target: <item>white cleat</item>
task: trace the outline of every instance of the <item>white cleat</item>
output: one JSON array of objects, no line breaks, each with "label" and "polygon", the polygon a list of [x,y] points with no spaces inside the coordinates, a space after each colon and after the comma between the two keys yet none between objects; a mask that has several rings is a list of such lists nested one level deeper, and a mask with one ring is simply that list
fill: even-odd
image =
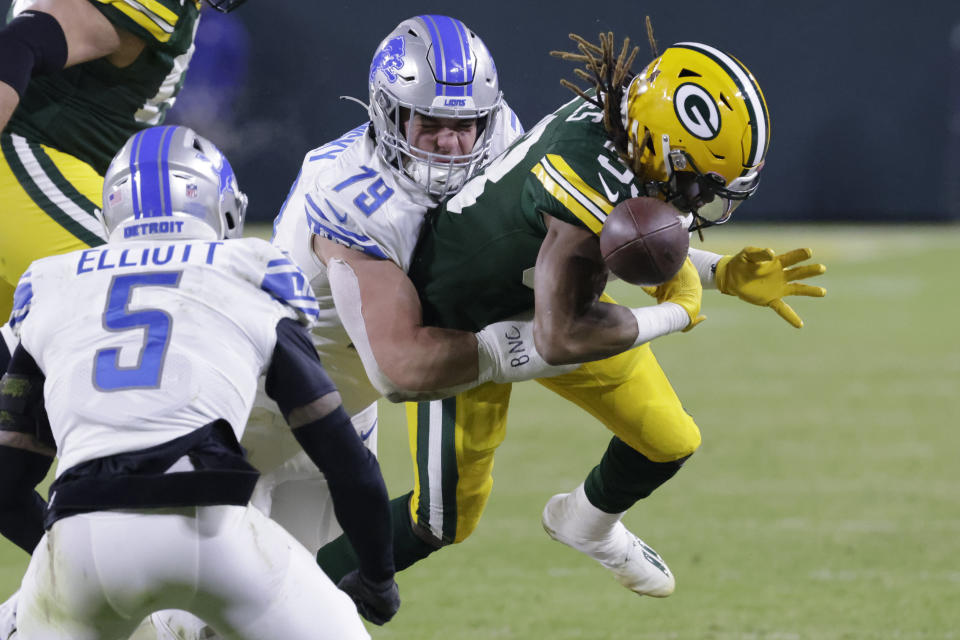
[{"label": "white cleat", "polygon": [[638,594],[665,598],[674,592],[675,578],[663,560],[655,551],[627,529],[619,520],[622,514],[606,514],[587,502],[582,486],[572,493],[555,495],[547,503],[543,512],[542,523],[545,530],[550,537],[589,556],[611,571],[622,585]]}]

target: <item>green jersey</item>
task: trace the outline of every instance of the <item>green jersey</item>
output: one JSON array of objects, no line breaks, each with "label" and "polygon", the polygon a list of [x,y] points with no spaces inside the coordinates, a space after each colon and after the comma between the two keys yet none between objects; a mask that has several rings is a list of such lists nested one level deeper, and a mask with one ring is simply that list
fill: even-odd
[{"label": "green jersey", "polygon": [[487,166],[482,173],[471,179],[457,195],[428,215],[408,273],[421,296],[425,324],[474,331],[486,325],[534,307],[533,268],[546,233],[543,214],[599,233],[604,221],[616,202],[642,194],[642,186],[618,155],[605,130],[601,109],[578,97],[545,118]]},{"label": "green jersey", "polygon": [[[199,19],[200,0],[88,0],[115,25],[142,39],[146,46],[134,63],[122,68],[116,67],[103,58],[73,66],[54,74],[37,76],[32,79],[5,131],[60,150],[86,162],[103,175],[114,154],[133,133],[147,127],[160,124],[182,85],[187,66],[194,49],[193,42]],[[21,9],[27,8],[23,2],[14,2],[7,17],[9,22]]]}]

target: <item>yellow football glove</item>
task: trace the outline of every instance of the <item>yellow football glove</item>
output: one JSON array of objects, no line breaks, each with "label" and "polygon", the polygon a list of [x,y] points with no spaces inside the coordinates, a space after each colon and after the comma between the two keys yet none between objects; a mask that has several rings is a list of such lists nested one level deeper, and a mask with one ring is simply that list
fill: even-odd
[{"label": "yellow football glove", "polygon": [[687,332],[706,319],[706,316],[700,314],[702,295],[702,287],[699,275],[692,262],[687,258],[676,275],[668,281],[656,287],[642,287],[645,292],[657,299],[658,303],[671,302],[679,305],[685,309],[690,318],[690,322],[683,331]]},{"label": "yellow football glove", "polygon": [[716,271],[716,282],[719,290],[723,293],[736,296],[752,304],[770,307],[785,320],[795,327],[800,329],[804,323],[798,315],[782,298],[789,295],[822,297],[827,293],[824,288],[794,282],[822,274],[827,270],[823,264],[810,264],[794,267],[798,263],[811,258],[813,252],[807,248],[796,249],[777,256],[772,249],[746,247],[736,254],[725,256],[718,261]]}]

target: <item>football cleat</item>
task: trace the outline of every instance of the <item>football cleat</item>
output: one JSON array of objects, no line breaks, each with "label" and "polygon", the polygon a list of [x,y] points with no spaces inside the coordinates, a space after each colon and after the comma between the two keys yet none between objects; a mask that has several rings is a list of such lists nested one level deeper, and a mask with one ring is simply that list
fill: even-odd
[{"label": "football cleat", "polygon": [[606,514],[587,502],[582,486],[573,492],[555,495],[547,503],[542,514],[542,525],[550,537],[591,557],[611,572],[622,585],[638,594],[665,598],[674,592],[675,578],[659,554],[628,530],[619,520],[620,514]]}]

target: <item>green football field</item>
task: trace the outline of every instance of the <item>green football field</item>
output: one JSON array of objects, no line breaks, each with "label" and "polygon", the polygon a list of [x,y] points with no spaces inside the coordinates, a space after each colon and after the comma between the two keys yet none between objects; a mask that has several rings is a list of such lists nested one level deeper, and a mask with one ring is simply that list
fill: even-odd
[{"label": "green football field", "polygon": [[[825,299],[790,299],[807,324],[798,332],[771,312],[710,291],[704,295],[706,322],[691,332],[658,340],[653,349],[703,434],[702,447],[676,477],[628,513],[624,522],[662,555],[677,576],[677,591],[668,599],[639,598],[626,590],[592,560],[547,538],[540,525],[540,509],[552,494],[573,489],[600,458],[610,435],[591,418],[533,382],[515,387],[508,437],[498,453],[493,494],[479,530],[463,544],[442,551],[398,576],[404,605],[392,623],[370,630],[376,639],[653,639],[800,640],[960,638],[960,420],[955,402],[960,393],[960,229],[956,226],[902,227],[775,227],[735,225],[708,231],[704,248],[730,253],[749,243],[784,250],[808,245],[829,272],[809,282],[829,288]],[[392,496],[408,491],[412,483],[401,407],[383,404],[380,439],[381,460]],[[6,541],[0,543],[0,597],[14,591],[28,557]],[[622,303],[637,305],[650,301],[643,293],[616,282],[610,292]]]}]

